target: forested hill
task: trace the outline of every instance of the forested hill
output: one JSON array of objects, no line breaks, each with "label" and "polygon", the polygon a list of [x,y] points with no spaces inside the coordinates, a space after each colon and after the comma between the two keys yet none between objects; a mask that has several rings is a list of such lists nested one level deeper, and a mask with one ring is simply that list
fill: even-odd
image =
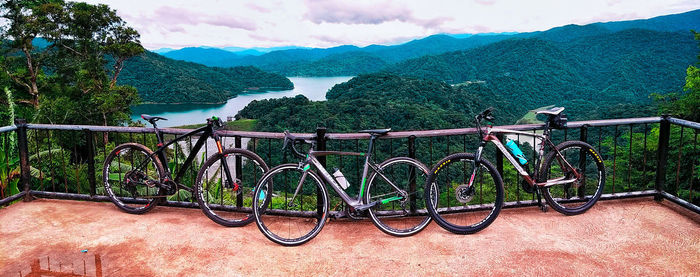
[{"label": "forested hill", "polygon": [[609,103],[648,103],[650,94],[677,91],[683,86],[686,68],[695,62],[697,51],[697,44],[690,33],[675,33],[644,30],[626,30],[620,32],[576,39],[568,42],[547,41],[535,38],[507,40],[471,50],[452,52],[440,55],[424,57],[403,62],[388,68],[387,72],[401,75],[436,79],[454,84],[464,82],[481,82],[503,96],[530,109],[573,99],[577,99],[597,105],[605,105]]},{"label": "forested hill", "polygon": [[[648,104],[611,102],[606,94],[592,100],[588,95],[573,93],[564,98],[554,93],[535,95],[537,100],[518,98],[503,93],[502,87],[485,82],[468,82],[452,85],[436,80],[401,76],[385,73],[375,73],[355,77],[347,82],[336,85],[326,93],[327,101],[311,101],[301,95],[291,98],[270,99],[251,102],[236,115],[237,119],[257,119],[256,130],[278,132],[287,129],[298,132],[313,132],[317,126],[324,126],[335,132],[354,132],[361,129],[376,128],[391,128],[395,130],[423,130],[472,127],[474,115],[488,107],[495,107],[497,116],[496,124],[514,124],[534,106],[543,106],[553,104],[564,107],[571,120],[599,119],[606,118],[647,116],[654,113],[654,107]],[[512,86],[514,91],[520,89],[518,82],[508,82],[506,86]],[[580,78],[580,76],[568,76],[572,72],[564,72],[558,77],[565,78]],[[543,84],[543,87],[557,85],[556,81]]]},{"label": "forested hill", "polygon": [[355,77],[349,81],[335,86],[327,93],[327,101],[310,101],[300,94],[294,98],[271,99],[252,102],[239,112],[237,118],[258,119],[256,130],[280,132],[285,129],[302,132],[311,132],[319,125],[327,127],[334,132],[350,132],[370,128],[392,128],[396,130],[414,130],[465,127],[473,125],[473,115],[490,106],[499,107],[499,122],[514,122],[519,116],[520,110],[504,109],[509,104],[487,87],[480,84],[473,84],[457,86],[451,86],[444,82],[417,78],[410,78],[387,74],[378,73]]},{"label": "forested hill", "polygon": [[151,52],[146,52],[127,61],[118,81],[121,84],[135,86],[143,102],[158,103],[223,103],[228,99],[246,91],[265,90],[284,90],[293,88],[292,82],[285,77],[277,74],[266,72],[251,66],[224,68],[209,67],[199,64],[188,62],[173,60]]}]

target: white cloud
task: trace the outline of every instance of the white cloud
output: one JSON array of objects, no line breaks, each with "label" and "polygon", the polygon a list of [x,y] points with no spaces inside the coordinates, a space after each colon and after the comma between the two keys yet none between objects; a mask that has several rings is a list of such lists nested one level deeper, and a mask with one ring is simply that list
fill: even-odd
[{"label": "white cloud", "polygon": [[629,20],[683,12],[700,8],[700,2],[684,0],[650,0],[646,1],[604,0],[569,1],[553,0],[439,0],[435,1],[413,0],[358,0],[354,1],[300,0],[244,0],[228,1],[206,0],[152,0],[144,1],[122,0],[88,0],[89,3],[104,3],[115,9],[132,26],[140,32],[142,44],[147,48],[198,46],[202,45],[217,46],[264,47],[293,45],[316,47],[330,47],[344,44],[365,45],[394,43],[438,33],[523,32],[542,30],[568,24],[585,24],[603,21]]}]

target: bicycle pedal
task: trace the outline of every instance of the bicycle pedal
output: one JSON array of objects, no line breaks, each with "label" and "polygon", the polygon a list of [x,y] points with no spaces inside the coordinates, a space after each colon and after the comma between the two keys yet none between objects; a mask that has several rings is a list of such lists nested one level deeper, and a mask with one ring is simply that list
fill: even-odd
[{"label": "bicycle pedal", "polygon": [[329,220],[332,218],[336,220],[346,216],[346,212],[344,211],[337,211],[339,212],[335,213],[328,217],[328,221]]}]

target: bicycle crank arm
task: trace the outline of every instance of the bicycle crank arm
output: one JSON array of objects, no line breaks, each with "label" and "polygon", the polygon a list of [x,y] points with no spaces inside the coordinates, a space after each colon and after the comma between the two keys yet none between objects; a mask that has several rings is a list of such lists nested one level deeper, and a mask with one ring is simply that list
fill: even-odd
[{"label": "bicycle crank arm", "polygon": [[364,211],[369,209],[381,203],[381,201],[374,201],[374,202],[367,204],[360,205],[354,206],[355,210],[360,211]]}]

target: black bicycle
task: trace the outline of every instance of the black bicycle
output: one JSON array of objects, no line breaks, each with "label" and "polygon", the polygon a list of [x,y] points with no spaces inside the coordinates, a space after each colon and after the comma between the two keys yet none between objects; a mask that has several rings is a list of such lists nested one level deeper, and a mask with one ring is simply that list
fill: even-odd
[{"label": "black bicycle", "polygon": [[[481,127],[481,120],[494,121],[491,107],[478,115],[475,119],[481,142],[475,153],[457,153],[449,155],[437,163],[431,170],[426,184],[431,184],[437,191],[426,191],[426,205],[431,215],[440,226],[454,233],[469,234],[480,231],[493,222],[498,215],[504,202],[504,190],[502,178],[495,166],[482,156],[483,150],[487,143],[492,142],[523,179],[521,185],[525,191],[536,194],[540,208],[545,212],[548,207],[540,200],[543,195],[546,202],[557,211],[566,215],[574,215],[583,213],[592,207],[601,196],[605,181],[605,166],[598,152],[586,142],[573,140],[554,145],[550,138],[552,129],[566,128],[566,116],[562,113],[564,108],[559,107],[536,112],[548,116],[542,134],[495,128],[489,124],[485,131]],[[537,152],[535,161],[528,161],[514,140],[508,139],[505,146],[495,134],[512,134],[537,138],[541,142],[532,148]],[[533,165],[533,172],[529,169]]]},{"label": "black bicycle", "polygon": [[[103,170],[103,181],[105,192],[118,208],[128,213],[137,214],[146,213],[168,197],[176,194],[182,189],[194,195],[200,207],[207,216],[218,224],[231,227],[244,225],[252,222],[252,191],[259,178],[269,169],[266,163],[256,154],[245,149],[233,148],[225,149],[218,131],[223,127],[223,122],[217,117],[208,118],[206,125],[167,142],[163,141],[163,133],[156,125],[157,120],[168,120],[162,117],[143,115],[140,116],[154,126],[158,149],[154,151],[139,143],[126,143],[119,145],[106,157]],[[177,159],[169,160],[166,154],[170,146],[183,148],[186,152],[185,139],[199,134],[199,138],[183,162]],[[194,181],[195,185],[191,187],[182,184],[186,171],[194,164],[200,164],[201,167]],[[207,159],[204,153],[198,154],[209,138],[213,139],[217,151]],[[180,165],[173,179],[170,168]]]},{"label": "black bicycle", "polygon": [[[290,246],[300,245],[310,240],[320,232],[328,218],[329,200],[324,181],[329,184],[340,197],[351,209],[350,217],[360,217],[366,211],[376,227],[388,234],[396,236],[409,236],[421,231],[428,225],[431,219],[423,207],[422,192],[428,171],[427,167],[415,159],[404,157],[394,157],[377,164],[371,160],[374,141],[378,137],[386,134],[390,129],[359,131],[371,134],[367,153],[328,151],[315,151],[313,145],[304,155],[295,148],[295,142],[306,143],[314,145],[317,141],[298,138],[285,130],[283,150],[291,142],[291,152],[302,160],[298,163],[283,164],[273,168],[262,177],[255,190],[255,194],[260,196],[253,199],[253,207],[257,226],[267,238],[281,245]],[[358,196],[353,198],[344,191],[349,185],[341,171],[337,170],[331,175],[316,157],[329,155],[347,155],[364,157],[365,161]]]}]

